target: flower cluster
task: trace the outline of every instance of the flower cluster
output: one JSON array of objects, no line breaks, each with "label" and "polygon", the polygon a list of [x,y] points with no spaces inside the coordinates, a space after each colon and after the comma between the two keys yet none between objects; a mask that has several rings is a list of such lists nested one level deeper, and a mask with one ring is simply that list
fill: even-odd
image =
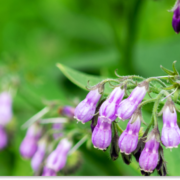
[{"label": "flower cluster", "polygon": [[[105,150],[111,145],[111,158],[115,161],[118,157],[118,153],[121,153],[125,163],[129,164],[131,155],[134,155],[139,164],[142,175],[150,175],[156,168],[160,175],[167,175],[166,162],[164,159],[163,150],[161,144],[168,148],[176,148],[180,143],[180,130],[177,124],[177,117],[176,108],[168,92],[164,90],[160,91],[156,98],[148,100],[142,102],[147,92],[149,93],[150,82],[154,78],[150,78],[141,82],[132,90],[130,95],[123,100],[127,86],[127,80],[125,84],[121,83],[120,85],[115,87],[108,97],[104,100],[100,100],[100,97],[104,94],[98,90],[99,84],[93,87],[93,90],[89,92],[85,99],[76,107],[74,119],[75,118],[83,123],[92,120],[91,126],[92,132],[92,143],[96,149]],[[141,107],[146,104],[154,102],[153,114],[152,120],[145,132],[143,136],[139,139],[140,135],[141,122],[145,123],[142,116]],[[158,107],[159,103],[163,96],[167,96],[167,100],[161,112],[163,113],[163,126],[161,136],[160,134],[157,121]],[[117,118],[122,121],[129,120],[126,129],[123,131],[119,126],[116,120]],[[121,134],[118,139],[117,128]],[[148,133],[152,125],[153,127],[152,131],[148,134]],[[160,81],[161,84],[164,83]],[[114,131],[114,136],[112,135]]]},{"label": "flower cluster", "polygon": [[[144,81],[141,83],[133,90],[128,98],[122,101],[123,98],[125,93],[125,88],[121,86],[116,87],[111,93],[107,99],[102,103],[99,109],[99,113],[98,117],[97,124],[93,130],[92,137],[92,142],[95,148],[101,149],[104,150],[110,145],[112,137],[112,131],[111,127],[112,123],[117,117],[122,120],[129,119],[136,110],[139,104],[140,104],[144,97],[148,89],[148,82]],[[86,99],[81,102],[76,108],[75,110],[76,114],[81,114],[79,113],[83,112],[83,116],[78,116],[78,121],[85,122],[87,122],[83,120],[86,119],[86,113],[88,117],[89,122],[92,118],[94,116],[98,100],[99,100],[101,95],[98,91],[98,87],[96,90],[90,91],[86,97]],[[125,131],[120,138],[119,142],[119,146],[122,152],[127,149],[125,148],[124,147],[124,142],[129,140],[130,137],[132,137],[132,142],[135,135],[136,139],[136,143],[137,145],[138,139],[138,134],[140,127],[140,118],[137,118],[137,120],[132,126],[129,122],[126,133]],[[90,117],[89,114],[90,110],[88,112],[89,102],[96,102],[96,105],[95,103],[91,104],[91,109],[93,109],[93,114],[92,112]],[[128,154],[132,152],[136,146],[136,145],[133,146],[130,151],[124,152]],[[77,118],[77,116],[74,117]],[[98,97],[97,95],[98,92]],[[129,137],[128,139],[126,138]]]},{"label": "flower cluster", "polygon": [[8,138],[6,133],[5,126],[9,123],[12,118],[12,98],[10,94],[7,92],[5,91],[0,94],[0,138],[1,136],[0,141],[0,149],[1,149],[5,148],[8,142]]},{"label": "flower cluster", "polygon": [[[56,176],[58,172],[59,171],[64,168],[64,167],[66,163],[67,157],[72,145],[72,141],[68,138],[64,137],[63,128],[63,124],[60,122],[53,123],[52,127],[53,128],[48,131],[53,133],[49,134],[46,132],[47,128],[45,127],[38,120],[32,124],[28,129],[24,138],[20,146],[20,152],[23,158],[27,159],[31,159],[31,165],[35,175],[50,176]],[[71,118],[74,116],[73,111],[74,113],[74,108],[69,106],[65,106],[60,108],[61,109],[60,114],[69,118]],[[53,150],[54,145],[54,141],[52,140],[58,141],[57,147]],[[52,134],[53,136],[50,135]]]}]

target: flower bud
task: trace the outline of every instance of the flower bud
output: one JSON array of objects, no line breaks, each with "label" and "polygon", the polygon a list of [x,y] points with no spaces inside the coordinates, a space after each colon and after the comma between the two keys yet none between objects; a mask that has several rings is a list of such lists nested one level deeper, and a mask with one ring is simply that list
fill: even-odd
[{"label": "flower bud", "polygon": [[180,142],[180,132],[179,128],[177,124],[177,115],[174,104],[171,100],[167,100],[167,101],[163,109],[163,124],[161,140],[164,146],[166,146],[166,148],[169,148],[178,147],[178,146]]},{"label": "flower bud", "polygon": [[32,158],[31,163],[31,165],[34,171],[38,171],[42,162],[43,162],[44,157],[46,152],[47,140],[45,138],[41,139],[38,143],[38,145],[37,150]]},{"label": "flower bud", "polygon": [[136,110],[135,112],[128,123],[126,130],[122,133],[119,139],[119,146],[121,153],[130,154],[136,149],[138,142],[138,136],[140,128],[141,122],[141,112],[140,110]]},{"label": "flower bud", "polygon": [[121,87],[116,87],[112,92],[110,95],[102,105],[100,108],[99,112],[99,116],[101,116],[107,118],[112,121],[114,121],[116,118],[116,113],[117,107],[121,101],[124,95],[125,90],[120,88]]},{"label": "flower bud", "polygon": [[42,133],[42,127],[37,123],[35,123],[31,125],[28,129],[25,137],[20,146],[20,152],[23,157],[28,159],[32,157],[35,153],[37,149],[37,142],[39,139]]},{"label": "flower bud", "polygon": [[45,166],[43,170],[42,176],[56,176],[56,172],[53,170],[49,168],[48,168]]},{"label": "flower bud", "polygon": [[96,127],[95,127],[93,132],[92,135],[92,142],[94,146],[94,147],[99,149],[104,150],[110,145],[111,141],[112,132],[111,129],[111,123],[113,122],[108,119],[103,117],[99,117],[98,120]]},{"label": "flower bud", "polygon": [[23,157],[27,159],[33,158],[32,157],[35,153],[37,149],[37,141],[34,137],[28,136],[26,136],[22,142],[20,146],[20,152]]},{"label": "flower bud", "polygon": [[8,92],[4,92],[0,94],[0,125],[5,126],[12,118],[12,100],[11,96]]},{"label": "flower bud", "polygon": [[57,172],[63,168],[64,168],[64,167],[66,163],[68,153],[72,145],[71,142],[70,142],[66,139],[62,139],[57,147],[48,157],[46,163],[46,167],[51,169],[55,171],[56,172]]},{"label": "flower bud", "polygon": [[114,162],[119,156],[119,150],[118,141],[119,137],[117,133],[115,131],[113,138],[112,136],[111,147],[110,152],[111,158]]},{"label": "flower bud", "polygon": [[178,33],[180,32],[180,0],[178,0],[174,8],[174,12],[172,21],[172,25],[175,32]]},{"label": "flower bud", "polygon": [[78,119],[77,120],[82,122],[83,123],[87,122],[91,120],[95,113],[96,107],[96,105],[99,100],[101,96],[101,95],[98,90],[98,87],[97,89],[90,91],[84,100],[80,102],[76,108],[75,109],[75,114],[74,118]]},{"label": "flower bud", "polygon": [[146,93],[148,89],[148,82],[144,81],[138,85],[131,93],[129,97],[121,102],[118,106],[117,109],[117,113],[115,114],[119,117],[118,118],[122,120],[129,119],[137,108],[138,106],[141,102],[146,94]]},{"label": "flower bud", "polygon": [[[63,123],[54,123],[53,125],[53,129],[59,131],[57,130],[62,130],[63,128]],[[57,139],[63,136],[63,133],[61,132],[59,133],[54,133],[53,135],[54,139]]]},{"label": "flower bud", "polygon": [[75,108],[74,108],[70,106],[63,106],[63,107],[59,109],[59,113],[64,116],[66,116],[70,118],[73,118],[74,116],[74,114]]},{"label": "flower bud", "polygon": [[6,147],[8,140],[8,138],[6,132],[2,126],[0,126],[0,149],[2,149]]},{"label": "flower bud", "polygon": [[162,146],[160,144],[159,149],[159,158],[160,156],[159,161],[156,167],[157,171],[160,176],[166,176],[167,173],[166,162],[164,159],[164,155]]},{"label": "flower bud", "polygon": [[145,146],[142,152],[141,153],[139,160],[139,164],[141,168],[142,171],[149,172],[151,173],[156,167],[158,163],[159,157],[158,148],[159,150],[159,132],[156,128],[152,130],[147,139],[146,142]]},{"label": "flower bud", "polygon": [[131,163],[132,159],[132,155],[130,154],[131,155],[127,155],[123,153],[121,155],[123,160],[125,164],[129,165]]}]

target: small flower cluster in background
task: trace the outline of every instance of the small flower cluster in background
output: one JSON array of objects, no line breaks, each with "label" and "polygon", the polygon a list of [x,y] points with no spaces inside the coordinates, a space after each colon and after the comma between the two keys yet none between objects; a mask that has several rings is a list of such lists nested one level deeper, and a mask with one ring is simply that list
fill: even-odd
[{"label": "small flower cluster in background", "polygon": [[[60,170],[61,170],[65,167],[68,155],[72,154],[84,141],[82,143],[80,142],[76,148],[72,148],[73,142],[72,135],[75,134],[71,131],[68,133],[65,131],[63,123],[67,123],[69,119],[71,121],[74,115],[74,108],[70,106],[63,106],[58,110],[60,114],[67,118],[56,118],[42,119],[42,116],[50,110],[44,109],[34,116],[28,121],[23,125],[28,127],[25,137],[22,142],[20,146],[20,152],[22,157],[26,159],[31,159],[31,166],[35,175],[48,176],[56,176]],[[48,123],[53,125],[46,127]]]},{"label": "small flower cluster in background", "polygon": [[[118,157],[120,152],[125,163],[128,164],[131,162],[131,155],[135,156],[136,159],[139,164],[142,175],[150,175],[156,168],[160,175],[165,176],[167,173],[166,162],[164,157],[162,145],[169,149],[177,148],[180,143],[180,130],[177,123],[177,117],[175,101],[177,104],[180,86],[178,81],[179,75],[175,67],[175,61],[173,64],[173,72],[163,67],[161,67],[169,76],[151,77],[145,80],[138,76],[128,76],[122,77],[116,74],[120,79],[110,79],[104,80],[98,84],[90,88],[90,91],[84,100],[79,103],[75,110],[74,117],[83,124],[91,120],[92,138],[92,142],[95,148],[102,150],[106,150],[111,144],[111,149],[110,151],[112,160],[116,160]],[[147,125],[143,119],[142,112],[142,107],[148,103],[155,103],[152,112],[152,118],[145,132],[140,136],[141,123]],[[104,94],[104,85],[108,82],[113,82],[118,83],[107,98]],[[163,115],[163,127],[160,136],[157,117]],[[119,126],[118,121],[124,121],[129,120],[126,129],[124,130]],[[166,102],[161,111],[162,112],[158,112],[159,102],[166,100]],[[163,87],[163,89],[156,87],[150,82],[155,81]],[[173,84],[168,87],[163,81],[163,78]],[[148,93],[151,98],[143,101],[144,97]],[[150,95],[150,92],[157,94],[153,99]],[[133,89],[129,95],[127,95],[127,90]],[[137,79],[142,81],[138,83],[132,79]],[[151,127],[154,127],[149,134],[148,133]],[[122,135],[118,136],[118,131]],[[123,99],[126,94],[127,98]]]}]

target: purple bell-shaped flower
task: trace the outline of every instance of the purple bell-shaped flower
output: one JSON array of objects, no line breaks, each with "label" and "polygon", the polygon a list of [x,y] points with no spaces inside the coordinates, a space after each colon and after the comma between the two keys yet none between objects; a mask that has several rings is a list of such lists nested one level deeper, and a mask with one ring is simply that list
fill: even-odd
[{"label": "purple bell-shaped flower", "polygon": [[74,114],[75,108],[74,108],[70,106],[64,106],[59,109],[59,113],[64,116],[66,116],[70,118],[73,118],[74,116]]},{"label": "purple bell-shaped flower", "polygon": [[68,153],[72,145],[73,144],[66,139],[62,139],[56,149],[49,155],[47,159],[46,164],[45,166],[50,169],[55,171],[56,172],[57,172],[62,169],[63,169],[66,163]]},{"label": "purple bell-shaped flower", "polygon": [[32,157],[35,153],[37,149],[38,148],[37,143],[40,137],[42,132],[42,127],[37,123],[35,123],[29,127],[27,131],[26,135],[20,146],[20,152],[23,157],[28,159]]},{"label": "purple bell-shaped flower", "polygon": [[107,118],[112,121],[114,121],[116,118],[116,113],[117,107],[123,98],[124,96],[125,90],[120,88],[121,87],[116,87],[105,101],[104,101],[99,110],[99,116]]},{"label": "purple bell-shaped flower", "polygon": [[101,117],[99,116],[97,124],[93,131],[92,136],[92,142],[95,148],[97,148],[103,150],[107,148],[110,144],[111,143],[112,135],[111,127],[112,121],[104,117]]},{"label": "purple bell-shaped flower", "polygon": [[159,147],[160,137],[159,132],[157,128],[154,128],[148,136],[147,140],[146,141],[145,146],[142,152],[141,153],[139,160],[139,164],[142,171],[151,173],[156,167],[158,163],[159,159],[159,155],[158,151]]},{"label": "purple bell-shaped flower", "polygon": [[141,102],[146,94],[146,93],[148,89],[149,85],[147,81],[144,81],[138,85],[131,93],[129,97],[121,102],[118,106],[116,115],[117,115],[119,119],[123,120],[130,119],[132,115],[137,108],[138,106]]},{"label": "purple bell-shaped flower", "polygon": [[34,171],[38,171],[38,170],[40,166],[43,161],[46,151],[47,144],[47,140],[46,138],[42,138],[38,143],[38,145],[37,150],[33,156],[31,161],[31,165]]},{"label": "purple bell-shaped flower", "polygon": [[87,95],[85,99],[79,103],[75,110],[75,113],[74,118],[83,123],[90,121],[93,117],[95,113],[96,107],[97,104],[101,96],[101,94],[99,92],[98,88],[94,89],[96,90],[91,90]]},{"label": "purple bell-shaped flower", "polygon": [[119,139],[119,142],[118,142],[121,153],[124,153],[128,155],[132,153],[136,148],[138,143],[138,137],[141,124],[141,119],[142,117],[141,112],[138,108],[133,115],[128,123],[126,130],[122,133]]},{"label": "purple bell-shaped flower", "polygon": [[174,8],[173,7],[174,11],[172,22],[172,25],[175,32],[178,33],[180,32],[180,0],[177,0],[177,1]]},{"label": "purple bell-shaped flower", "polygon": [[167,101],[163,109],[163,125],[161,137],[161,140],[164,146],[166,146],[166,148],[169,148],[178,147],[178,146],[180,143],[180,130],[177,124],[177,115],[175,107],[173,102],[171,101],[173,100],[167,100]]}]

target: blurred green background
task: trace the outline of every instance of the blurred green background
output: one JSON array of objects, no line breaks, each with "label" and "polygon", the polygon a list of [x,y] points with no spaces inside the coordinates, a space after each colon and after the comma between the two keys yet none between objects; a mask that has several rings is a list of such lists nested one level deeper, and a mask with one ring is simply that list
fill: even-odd
[{"label": "blurred green background", "polygon": [[[55,64],[59,62],[70,67],[89,74],[100,75],[108,77],[115,77],[114,70],[117,69],[120,75],[135,74],[140,75],[145,77],[163,75],[163,73],[160,69],[160,64],[170,69],[173,61],[177,59],[177,67],[180,71],[180,36],[174,33],[171,23],[173,14],[167,11],[174,5],[175,0],[76,0],[9,0],[0,2],[0,70],[2,74],[16,76],[20,76],[20,84],[13,103],[13,108],[14,116],[13,120],[8,126],[10,140],[7,148],[0,152],[0,175],[27,175],[31,176],[33,173],[30,165],[30,161],[24,160],[19,153],[19,146],[26,133],[19,127],[29,118],[44,107],[41,99],[53,100],[57,99],[68,105],[75,96],[82,100],[87,93],[69,81],[59,70]],[[72,175],[140,175],[138,166],[134,159],[132,165],[128,166],[123,163],[121,157],[115,162],[111,161],[109,154],[95,149],[88,150],[85,145],[80,148],[82,152],[83,165]],[[165,155],[168,165],[169,175],[180,175],[179,168],[180,153],[179,148],[172,151],[165,150]],[[146,121],[149,122],[150,112],[145,112]]]}]

